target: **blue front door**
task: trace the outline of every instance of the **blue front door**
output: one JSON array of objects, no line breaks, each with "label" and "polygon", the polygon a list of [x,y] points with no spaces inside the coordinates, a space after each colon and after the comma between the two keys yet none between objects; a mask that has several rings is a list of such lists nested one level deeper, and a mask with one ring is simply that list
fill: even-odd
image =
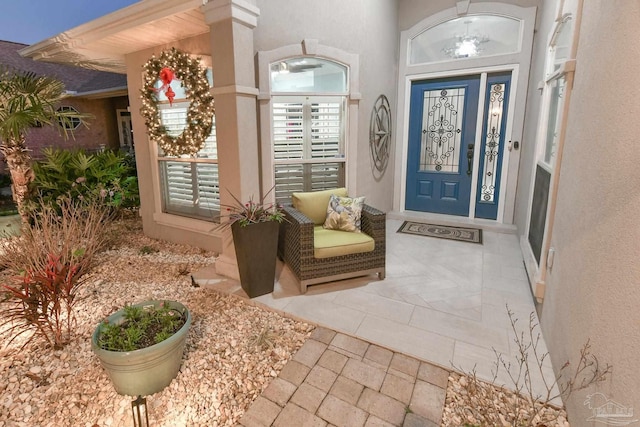
[{"label": "blue front door", "polygon": [[466,216],[469,212],[472,173],[480,80],[480,75],[471,77],[453,78],[413,82],[411,89],[409,127],[406,197],[405,208],[411,210]]}]

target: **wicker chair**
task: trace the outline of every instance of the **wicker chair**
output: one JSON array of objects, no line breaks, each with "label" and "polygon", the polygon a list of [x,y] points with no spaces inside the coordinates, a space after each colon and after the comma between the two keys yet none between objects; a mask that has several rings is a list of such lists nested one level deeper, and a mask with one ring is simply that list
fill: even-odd
[{"label": "wicker chair", "polygon": [[314,222],[291,206],[284,206],[285,220],[280,227],[279,246],[279,256],[290,267],[300,284],[300,289],[302,293],[306,292],[308,286],[316,284],[376,273],[381,281],[385,276],[385,270],[386,214],[376,209],[364,204],[361,219],[361,231],[374,238],[375,246],[374,251],[324,258],[314,258]]}]

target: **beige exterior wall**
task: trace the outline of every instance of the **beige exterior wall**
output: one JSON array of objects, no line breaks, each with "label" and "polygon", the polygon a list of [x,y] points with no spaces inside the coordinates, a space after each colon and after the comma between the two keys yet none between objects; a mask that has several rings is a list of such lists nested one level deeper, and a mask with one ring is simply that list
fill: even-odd
[{"label": "beige exterior wall", "polygon": [[[591,339],[593,353],[613,366],[613,376],[588,392],[601,391],[610,399],[628,407],[640,408],[640,335],[637,330],[640,323],[640,263],[638,255],[640,228],[637,217],[640,210],[640,175],[637,158],[640,110],[635,83],[640,63],[640,3],[633,1],[585,0],[578,50],[574,89],[572,94],[561,172],[552,246],[556,251],[554,266],[548,276],[548,284],[542,311],[542,327],[555,367],[569,358],[575,363],[579,348],[587,339]],[[583,405],[587,392],[579,392],[567,402],[571,425],[593,425],[584,420],[593,413]]]},{"label": "beige exterior wall", "polygon": [[348,165],[352,171],[356,167],[356,191],[358,196],[366,196],[367,203],[385,211],[390,210],[393,202],[393,157],[389,162],[387,169],[382,177],[375,177],[369,150],[369,130],[371,113],[374,103],[380,94],[387,95],[394,116],[396,110],[395,99],[397,71],[398,30],[396,26],[397,6],[396,0],[360,0],[356,1],[330,0],[320,2],[309,0],[296,2],[296,7],[291,7],[291,0],[261,0],[256,3],[261,10],[255,34],[255,47],[257,51],[265,51],[300,43],[305,39],[317,39],[319,44],[359,55],[360,72],[358,76],[361,96],[358,117],[349,117],[349,120],[358,120],[358,141],[349,141],[349,144],[357,144],[357,163]]}]

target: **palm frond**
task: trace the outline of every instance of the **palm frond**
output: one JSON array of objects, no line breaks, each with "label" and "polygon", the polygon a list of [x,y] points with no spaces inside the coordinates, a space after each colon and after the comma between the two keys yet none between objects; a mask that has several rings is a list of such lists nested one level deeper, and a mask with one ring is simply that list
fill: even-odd
[{"label": "palm frond", "polygon": [[73,111],[58,110],[59,104],[68,96],[63,83],[55,78],[44,76],[39,76],[31,72],[23,72],[2,68],[0,72],[0,138],[4,141],[12,139],[17,140],[30,128],[37,125],[48,125],[63,124],[58,128],[66,137],[74,132],[66,124],[70,124],[72,120],[79,120],[81,124],[87,126],[87,119],[92,119],[93,115],[80,113]]}]

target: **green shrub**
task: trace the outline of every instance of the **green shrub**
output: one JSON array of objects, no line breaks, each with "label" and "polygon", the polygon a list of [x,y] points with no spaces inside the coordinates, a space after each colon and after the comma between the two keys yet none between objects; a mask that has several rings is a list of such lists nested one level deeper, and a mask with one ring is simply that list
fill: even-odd
[{"label": "green shrub", "polygon": [[9,187],[11,184],[11,178],[9,174],[8,173],[6,174],[0,174],[0,187]]},{"label": "green shrub", "polygon": [[45,159],[34,164],[35,179],[32,184],[32,200],[39,199],[50,205],[55,205],[55,201],[63,197],[75,198],[103,203],[114,209],[131,208],[139,205],[138,185],[135,167],[131,167],[131,161],[126,154],[107,150],[96,154],[86,154],[83,150],[74,151],[47,149],[44,152]]}]

